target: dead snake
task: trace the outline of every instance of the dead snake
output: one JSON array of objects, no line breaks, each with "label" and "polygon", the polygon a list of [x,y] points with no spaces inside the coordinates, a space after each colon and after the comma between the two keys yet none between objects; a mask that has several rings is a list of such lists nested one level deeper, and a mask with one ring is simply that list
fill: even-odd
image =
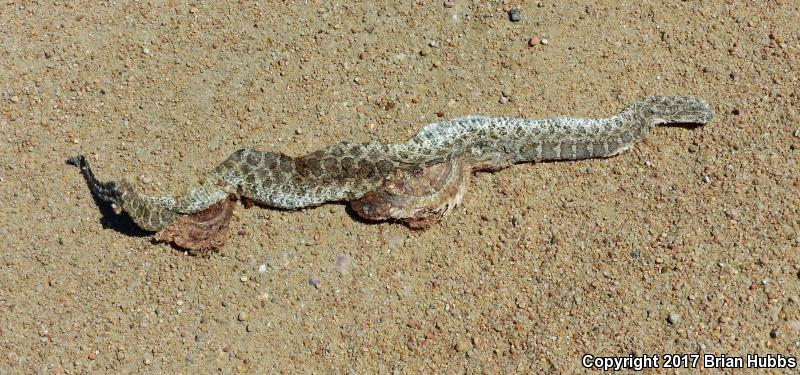
[{"label": "dead snake", "polygon": [[350,201],[354,211],[365,218],[374,220],[399,219],[414,227],[426,226],[442,217],[459,202],[472,171],[481,170],[495,171],[515,163],[582,159],[613,156],[630,148],[656,125],[668,123],[706,124],[715,115],[706,102],[690,96],[654,96],[643,98],[631,104],[620,114],[601,119],[557,118],[536,120],[480,116],[468,116],[430,124],[409,140],[402,144],[356,143],[341,142],[303,156],[293,157],[281,153],[259,151],[251,148],[239,149],[180,196],[153,196],[140,193],[127,181],[100,182],[95,177],[85,157],[81,155],[68,159],[67,163],[79,166],[92,193],[101,200],[112,203],[118,211],[125,211],[135,223],[144,230],[159,231],[186,215],[199,213],[233,196],[253,201],[262,205],[287,209],[298,209],[335,201]]}]

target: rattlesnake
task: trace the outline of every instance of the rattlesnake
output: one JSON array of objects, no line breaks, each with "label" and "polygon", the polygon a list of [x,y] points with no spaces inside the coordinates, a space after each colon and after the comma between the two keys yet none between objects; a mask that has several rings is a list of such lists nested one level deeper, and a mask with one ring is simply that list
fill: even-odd
[{"label": "rattlesnake", "polygon": [[[706,124],[715,115],[706,102],[690,96],[654,96],[643,98],[631,104],[618,115],[600,119],[556,118],[538,120],[480,116],[468,116],[430,124],[403,144],[355,144],[344,142],[298,157],[246,148],[234,153],[179,197],[145,195],[138,192],[126,181],[101,182],[96,179],[85,157],[81,155],[68,159],[67,163],[79,166],[92,193],[102,201],[112,203],[118,212],[124,210],[138,226],[147,231],[171,231],[172,236],[161,236],[173,241],[176,233],[186,235],[188,225],[195,233],[210,229],[202,225],[211,219],[213,228],[226,230],[232,207],[229,197],[238,197],[267,206],[286,209],[298,209],[335,201],[350,201],[355,213],[372,220],[398,219],[413,227],[426,226],[442,217],[459,202],[471,172],[478,170],[496,171],[515,163],[610,157],[630,148],[654,126],[666,123],[685,123]],[[191,248],[191,241],[183,241]]]}]

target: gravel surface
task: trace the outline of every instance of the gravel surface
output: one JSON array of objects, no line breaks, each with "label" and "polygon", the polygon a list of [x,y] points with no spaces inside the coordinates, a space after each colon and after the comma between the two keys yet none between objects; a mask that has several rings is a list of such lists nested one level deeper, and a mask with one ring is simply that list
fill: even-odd
[{"label": "gravel surface", "polygon": [[[564,2],[404,1],[360,2],[181,2],[171,0],[150,2],[4,2],[0,7],[0,242],[0,373],[261,373],[265,372],[372,373],[579,372],[582,354],[609,355],[677,353],[778,354],[798,356],[800,331],[800,82],[800,31],[797,1]],[[481,114],[540,118],[559,115],[608,116],[636,98],[650,94],[699,96],[711,103],[718,117],[703,128],[660,127],[631,151],[612,159],[521,165],[492,174],[478,174],[458,210],[426,231],[412,231],[396,223],[368,224],[352,218],[343,204],[296,211],[237,209],[228,246],[209,258],[196,258],[157,243],[106,208],[98,210],[77,170],[62,164],[66,157],[85,152],[102,178],[128,178],[150,194],[177,191],[237,149],[250,145],[298,156],[337,141],[402,141],[441,117]],[[517,22],[508,21],[511,8],[525,15]]]}]

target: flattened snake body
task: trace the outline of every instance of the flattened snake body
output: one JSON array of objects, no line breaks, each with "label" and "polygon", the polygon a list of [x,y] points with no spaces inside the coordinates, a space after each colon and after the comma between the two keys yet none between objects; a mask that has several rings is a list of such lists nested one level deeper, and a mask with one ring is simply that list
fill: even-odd
[{"label": "flattened snake body", "polygon": [[613,156],[631,147],[656,125],[668,123],[706,124],[715,115],[706,102],[690,96],[654,96],[643,98],[631,104],[619,114],[601,119],[571,118],[564,117],[538,120],[480,116],[468,116],[430,124],[403,144],[356,144],[341,142],[299,157],[247,148],[236,151],[180,196],[152,196],[139,193],[126,180],[101,182],[96,179],[85,157],[81,155],[68,159],[68,163],[79,166],[92,193],[98,198],[127,213],[138,226],[147,231],[161,231],[182,217],[209,210],[233,196],[267,206],[286,209],[298,209],[336,201],[349,201],[355,212],[370,220],[398,219],[413,227],[423,227],[439,219],[459,202],[471,172],[480,170],[495,171],[516,163],[544,161],[573,160]]}]

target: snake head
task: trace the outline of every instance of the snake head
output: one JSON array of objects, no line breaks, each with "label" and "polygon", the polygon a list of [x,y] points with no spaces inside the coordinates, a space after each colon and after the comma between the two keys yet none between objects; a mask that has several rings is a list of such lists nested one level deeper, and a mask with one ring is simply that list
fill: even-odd
[{"label": "snake head", "polygon": [[705,124],[711,121],[714,117],[714,112],[711,108],[708,103],[698,98],[690,96],[657,96],[655,97],[646,97],[640,102],[636,104],[647,121],[651,126],[662,124]]}]

